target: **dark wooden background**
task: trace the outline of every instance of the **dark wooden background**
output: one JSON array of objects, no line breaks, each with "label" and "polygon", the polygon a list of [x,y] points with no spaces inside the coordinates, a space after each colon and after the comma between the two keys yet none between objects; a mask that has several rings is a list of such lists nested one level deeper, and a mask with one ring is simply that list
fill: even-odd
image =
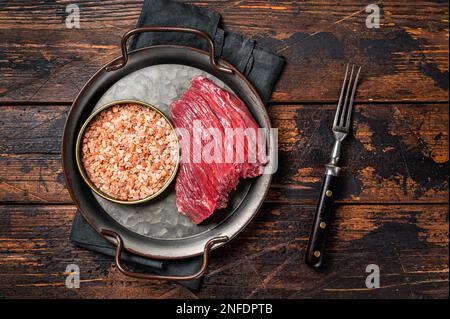
[{"label": "dark wooden background", "polygon": [[[255,220],[231,243],[214,252],[210,270],[200,291],[192,292],[176,284],[134,280],[121,275],[110,258],[74,247],[68,239],[75,208],[66,189],[60,161],[60,142],[66,115],[72,101],[82,86],[97,69],[118,55],[121,35],[136,24],[142,1],[0,1],[0,298],[74,297],[202,298],[209,297],[341,298],[449,298],[448,249],[449,175],[448,126],[449,122],[448,1],[378,1],[383,10],[382,28],[369,30],[365,25],[367,0],[327,1],[206,0],[189,2],[221,12],[227,30],[250,36],[287,58],[287,65],[268,106],[273,125],[280,129],[280,165],[266,202]],[[364,74],[357,96],[354,134],[347,142],[343,159],[345,168],[329,253],[328,268],[321,272],[310,271],[302,261],[324,165],[328,158],[332,137],[329,131],[345,66],[349,61],[362,65]],[[81,289],[67,289],[64,283],[66,265],[76,263],[81,267]],[[65,7],[76,2],[81,9],[81,29],[67,29]],[[381,289],[365,288],[366,265],[378,264],[381,271]]]}]

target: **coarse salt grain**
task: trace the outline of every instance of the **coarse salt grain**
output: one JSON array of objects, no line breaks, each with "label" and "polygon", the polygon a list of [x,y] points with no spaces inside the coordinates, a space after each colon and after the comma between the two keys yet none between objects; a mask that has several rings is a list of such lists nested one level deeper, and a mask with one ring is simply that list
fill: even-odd
[{"label": "coarse salt grain", "polygon": [[166,183],[173,173],[176,167],[177,143],[177,137],[167,120],[157,112],[147,107],[137,104],[127,103],[110,107],[99,113],[89,124],[82,138],[82,163],[90,180],[100,190],[113,198],[125,201],[134,201],[146,198],[158,192]]}]

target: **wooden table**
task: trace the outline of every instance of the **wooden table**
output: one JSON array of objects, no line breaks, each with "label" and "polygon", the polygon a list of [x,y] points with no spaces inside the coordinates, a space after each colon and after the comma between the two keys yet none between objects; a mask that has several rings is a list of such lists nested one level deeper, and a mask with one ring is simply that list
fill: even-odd
[{"label": "wooden table", "polygon": [[[332,1],[205,0],[189,2],[221,12],[226,29],[249,36],[286,57],[287,65],[267,108],[274,126],[279,128],[280,165],[266,202],[255,220],[232,242],[214,253],[209,272],[200,291],[192,292],[176,284],[134,280],[121,275],[110,258],[75,247],[68,239],[75,208],[66,189],[60,159],[60,144],[65,118],[74,97],[91,75],[106,62],[119,55],[119,43],[122,33],[135,26],[143,1],[84,1],[0,1],[0,298],[87,297],[187,298],[222,297],[327,298],[448,298],[448,247],[449,175],[448,126],[449,122],[448,21],[449,6],[447,1],[379,1],[383,14],[380,28],[367,29],[365,22],[367,2],[356,0]],[[332,239],[329,248],[328,268],[321,272],[309,270],[302,261],[323,173],[332,142],[330,127],[346,62],[362,64],[364,74],[357,96],[354,134],[347,142],[343,159],[344,171]],[[66,5],[77,2],[81,15],[81,29],[66,29]],[[81,289],[65,288],[67,264],[79,264],[81,273]],[[381,272],[381,288],[366,289],[366,267],[377,263]]]}]

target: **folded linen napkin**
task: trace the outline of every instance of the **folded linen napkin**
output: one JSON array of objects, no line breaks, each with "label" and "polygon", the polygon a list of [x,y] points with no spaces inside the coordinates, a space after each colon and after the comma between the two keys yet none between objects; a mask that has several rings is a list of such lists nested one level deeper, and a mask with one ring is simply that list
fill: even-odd
[{"label": "folded linen napkin", "polygon": [[[137,26],[169,26],[194,28],[206,32],[214,41],[216,52],[216,57],[221,57],[233,65],[248,78],[258,91],[264,101],[267,102],[271,95],[274,86],[279,77],[285,62],[283,58],[271,52],[251,39],[236,34],[225,32],[220,26],[220,15],[207,9],[169,0],[145,0]],[[191,34],[166,32],[167,33],[142,33],[135,36],[131,41],[129,49],[132,50],[143,47],[165,44],[178,44],[208,50],[207,44],[203,39]]]}]

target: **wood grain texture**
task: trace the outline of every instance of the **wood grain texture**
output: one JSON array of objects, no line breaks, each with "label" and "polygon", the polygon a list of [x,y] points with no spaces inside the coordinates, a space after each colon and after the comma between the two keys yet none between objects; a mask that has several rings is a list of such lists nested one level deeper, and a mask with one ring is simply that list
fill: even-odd
[{"label": "wood grain texture", "polygon": [[[268,111],[273,125],[279,129],[279,170],[275,175],[267,200],[257,216],[238,237],[213,254],[211,266],[200,291],[194,292],[173,283],[141,281],[124,277],[113,264],[111,258],[73,246],[68,239],[75,208],[66,190],[60,157],[60,142],[69,105],[89,77],[104,64],[119,55],[119,42],[123,33],[134,26],[141,10],[142,0],[80,0],[0,1],[0,298],[230,298],[449,298],[448,203],[449,152],[448,131],[449,114],[448,31],[448,1],[376,1],[382,10],[381,29],[368,29],[365,24],[367,1],[355,0],[332,1],[218,0],[179,0],[220,12],[226,30],[249,36],[286,58],[287,65],[275,89]],[[363,78],[358,89],[353,136],[346,141],[342,162],[344,168],[328,253],[327,268],[322,272],[311,271],[302,261],[323,173],[323,164],[328,160],[332,139],[330,128],[346,62],[353,62],[363,66]],[[65,28],[66,5],[77,3],[81,11],[81,29]],[[78,264],[81,271],[81,289],[67,289],[65,269],[68,264]],[[378,264],[381,271],[381,289],[366,289],[367,264]]]},{"label": "wood grain texture", "polygon": [[[221,13],[226,30],[249,36],[286,58],[287,65],[273,95],[273,101],[333,101],[337,99],[345,63],[353,62],[363,66],[363,74],[358,99],[363,101],[418,100],[448,100],[449,75],[448,70],[448,1],[399,1],[379,2],[382,11],[381,28],[369,29],[365,26],[367,1],[349,0],[335,2],[248,0],[188,1]],[[0,101],[71,101],[90,76],[105,63],[119,55],[119,44],[122,34],[135,25],[141,9],[142,1],[95,1],[84,0],[69,2],[79,4],[81,16],[81,29],[67,29],[65,25],[67,1],[0,1],[0,74]]]},{"label": "wood grain texture", "polygon": [[[328,268],[321,273],[309,269],[302,261],[314,206],[265,204],[255,219],[235,240],[213,253],[211,266],[200,291],[192,292],[175,284],[136,280],[124,277],[113,264],[112,258],[77,248],[67,240],[75,210],[74,206],[0,206],[0,297],[5,298],[19,297],[82,298],[107,296],[113,298],[228,298],[262,297],[285,298],[367,298],[448,298],[448,205],[385,206],[345,205],[337,209],[328,254]],[[80,267],[81,289],[66,289],[65,284],[65,269],[68,264],[76,264]],[[365,287],[366,269],[367,264],[377,264],[381,270],[381,288],[372,290]]]},{"label": "wood grain texture", "polygon": [[[448,198],[448,105],[405,105],[395,104],[377,105],[356,105],[354,120],[355,126],[353,134],[346,142],[342,159],[344,170],[337,195],[341,202],[446,202]],[[60,160],[60,146],[65,118],[70,106],[38,105],[24,106],[0,106],[0,138],[5,141],[0,146],[0,201],[18,203],[71,203],[64,181]],[[279,131],[279,168],[274,178],[268,201],[281,203],[314,204],[317,199],[325,164],[331,151],[332,141],[329,124],[334,116],[335,106],[325,105],[272,105],[268,109],[272,123]]]}]

